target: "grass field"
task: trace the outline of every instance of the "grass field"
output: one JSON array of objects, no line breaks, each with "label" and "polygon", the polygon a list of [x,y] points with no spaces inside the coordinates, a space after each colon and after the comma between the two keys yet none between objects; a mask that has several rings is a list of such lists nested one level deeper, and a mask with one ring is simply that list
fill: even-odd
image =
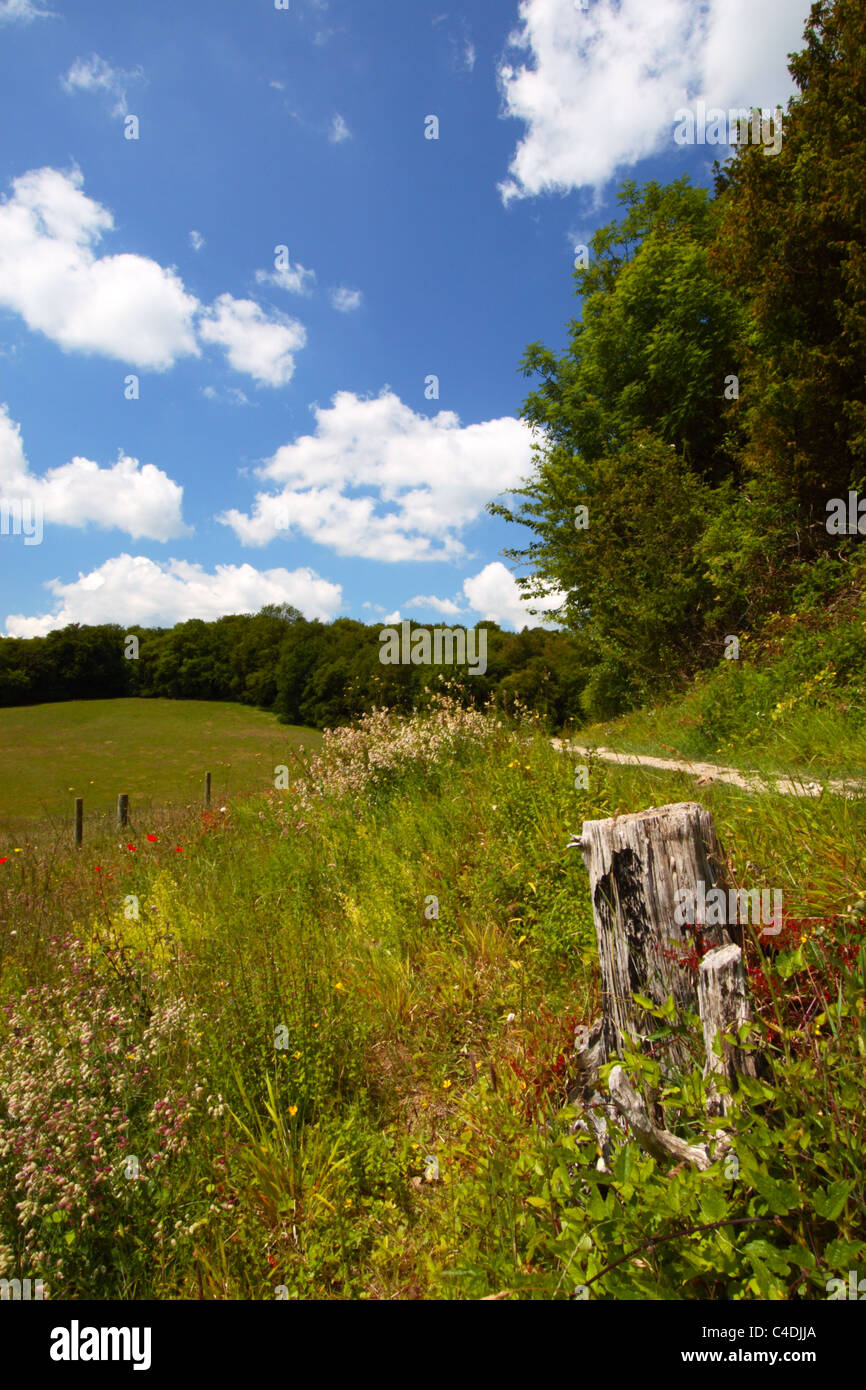
[{"label": "grass field", "polygon": [[213,797],[265,789],[273,784],[275,766],[286,762],[290,749],[318,747],[322,737],[318,731],[281,725],[271,713],[234,703],[153,699],[117,699],[67,702],[0,710],[0,754],[3,772],[0,781],[0,834],[28,827],[28,822],[71,823],[73,798],[84,797],[86,815],[112,813],[119,793],[129,793],[132,818],[144,810],[171,805],[185,806],[201,801],[205,771],[211,771]]},{"label": "grass field", "polygon": [[[656,1161],[614,1126],[609,1169],[599,1172],[596,1140],[575,1128],[573,1034],[599,1013],[597,954],[587,874],[567,839],[585,820],[694,797],[694,783],[681,775],[591,764],[588,789],[576,790],[571,759],[554,752],[545,731],[455,709],[403,719],[383,714],[325,740],[322,755],[291,759],[291,787],[231,802],[222,817],[184,808],[129,845],[86,837],[83,849],[31,847],[0,857],[0,1276],[45,1278],[50,1298],[389,1298],[820,1299],[866,1257],[866,1141],[861,1120],[866,1019],[866,804],[830,797],[802,800],[703,787],[736,884],[783,889],[786,927],[770,955],[750,936],[745,954],[759,1031],[776,1079],[744,1090],[724,1124],[736,1137],[736,1165],[716,1161],[708,1171]],[[693,1069],[663,1092],[667,1128],[695,1142],[708,1131],[699,1029]],[[657,1087],[656,1062],[627,1054],[637,1083]]]}]

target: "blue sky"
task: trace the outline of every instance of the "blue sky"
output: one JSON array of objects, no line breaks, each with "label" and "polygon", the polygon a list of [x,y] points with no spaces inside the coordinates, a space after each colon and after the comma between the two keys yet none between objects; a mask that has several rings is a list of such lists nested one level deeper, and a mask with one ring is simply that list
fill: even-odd
[{"label": "blue sky", "polygon": [[705,185],[726,148],[674,142],[677,107],[785,104],[792,90],[784,55],[799,47],[808,0],[482,0],[451,9],[414,0],[288,0],[189,0],[106,6],[103,0],[0,0],[0,489],[8,534],[0,534],[0,631],[31,637],[71,622],[163,625],[289,601],[310,617],[532,624],[501,550],[525,537],[483,509],[532,471],[531,435],[516,415],[529,387],[516,369],[528,342],[564,348],[567,320],[578,312],[571,275],[575,247],[615,215],[618,180],[690,176]]}]

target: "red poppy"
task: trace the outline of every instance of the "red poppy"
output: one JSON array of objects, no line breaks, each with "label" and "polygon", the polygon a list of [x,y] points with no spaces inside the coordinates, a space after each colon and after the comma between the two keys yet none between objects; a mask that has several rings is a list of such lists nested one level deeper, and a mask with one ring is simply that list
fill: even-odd
[{"label": "red poppy", "polygon": [[182,847],[180,846],[175,846],[176,853],[177,852],[182,852]]},{"label": "red poppy", "polygon": [[0,864],[7,862],[8,857],[4,856],[3,858],[0,858]]},{"label": "red poppy", "polygon": [[99,873],[100,871],[101,873],[101,866],[95,866],[95,872]]},{"label": "red poppy", "polygon": [[158,838],[156,835],[150,834],[148,833],[146,837],[149,842],[156,842]]},{"label": "red poppy", "polygon": [[132,843],[128,843],[127,845],[127,849],[134,852],[136,850],[136,846]]}]

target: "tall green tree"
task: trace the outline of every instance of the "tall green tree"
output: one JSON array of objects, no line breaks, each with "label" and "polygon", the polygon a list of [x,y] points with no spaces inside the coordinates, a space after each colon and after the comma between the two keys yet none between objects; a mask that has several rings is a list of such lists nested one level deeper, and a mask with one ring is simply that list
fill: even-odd
[{"label": "tall green tree", "polygon": [[699,655],[693,627],[709,613],[703,569],[697,553],[713,486],[730,484],[736,473],[737,423],[724,389],[736,365],[734,346],[742,330],[743,302],[709,265],[708,254],[717,232],[719,211],[708,194],[683,178],[668,186],[625,184],[619,196],[627,213],[592,237],[590,264],[574,271],[575,291],[582,299],[582,317],[569,322],[569,348],[560,357],[536,342],[527,349],[520,370],[541,380],[526,398],[521,414],[536,429],[535,474],[516,494],[520,504],[493,503],[490,510],[528,527],[534,536],[528,547],[507,553],[532,570],[520,583],[529,599],[558,590],[565,594],[562,617],[589,642],[598,662],[606,663],[604,703],[626,701]]},{"label": "tall green tree", "polygon": [[749,299],[749,317],[736,349],[742,378],[741,406],[747,439],[742,455],[743,485],[709,532],[704,553],[718,589],[747,596],[751,619],[785,603],[795,572],[829,546],[839,551],[840,542],[826,533],[827,500],[866,485],[866,8],[861,0],[824,0],[812,6],[803,48],[788,64],[800,91],[789,101],[780,153],[767,157],[760,146],[744,145],[716,177],[723,212],[711,261],[737,293]]}]

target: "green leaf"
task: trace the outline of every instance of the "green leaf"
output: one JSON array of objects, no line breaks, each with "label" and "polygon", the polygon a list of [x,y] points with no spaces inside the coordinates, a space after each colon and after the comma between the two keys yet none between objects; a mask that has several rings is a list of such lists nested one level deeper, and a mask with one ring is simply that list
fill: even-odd
[{"label": "green leaf", "polygon": [[838,1239],[831,1242],[826,1248],[824,1252],[825,1259],[832,1269],[846,1272],[866,1250],[866,1243]]},{"label": "green leaf", "polygon": [[755,1170],[751,1175],[751,1180],[755,1188],[774,1214],[785,1215],[791,1210],[797,1208],[800,1204],[799,1194],[796,1188],[791,1184],[772,1179],[767,1175]]},{"label": "green leaf", "polygon": [[700,1194],[700,1206],[703,1214],[708,1222],[719,1221],[723,1219],[727,1211],[727,1202],[723,1193],[717,1187],[709,1186]]},{"label": "green leaf", "polygon": [[824,1219],[834,1221],[839,1217],[849,1194],[855,1185],[854,1180],[846,1181],[840,1181],[829,1184],[826,1191],[818,1190],[812,1194],[811,1202],[816,1213]]},{"label": "green leaf", "polygon": [[745,1253],[750,1256],[755,1255],[775,1273],[785,1275],[789,1273],[791,1265],[785,1253],[770,1244],[766,1240],[759,1238],[748,1243],[745,1248]]}]

